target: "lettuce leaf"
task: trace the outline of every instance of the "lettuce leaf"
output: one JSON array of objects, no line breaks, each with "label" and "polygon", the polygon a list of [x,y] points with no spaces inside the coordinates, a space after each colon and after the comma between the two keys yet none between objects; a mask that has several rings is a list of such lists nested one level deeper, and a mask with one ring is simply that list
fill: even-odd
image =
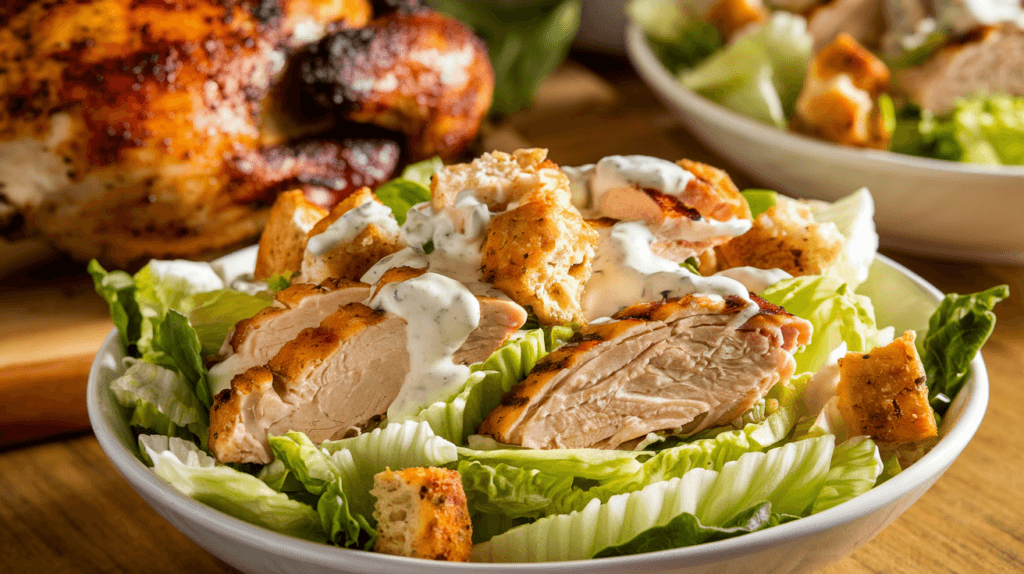
[{"label": "lettuce leaf", "polygon": [[664,526],[657,526],[641,533],[628,542],[617,546],[611,546],[596,553],[594,558],[630,555],[677,548],[721,540],[760,530],[796,519],[797,516],[776,514],[771,511],[771,502],[764,502],[741,512],[721,526],[711,526],[703,524],[695,515],[688,513],[680,514]]},{"label": "lettuce leaf", "polygon": [[319,514],[309,505],[290,499],[287,495],[276,491],[258,478],[227,466],[217,465],[214,459],[187,441],[169,438],[169,447],[161,451],[163,437],[156,437],[149,441],[141,443],[147,459],[153,463],[153,472],[184,494],[202,503],[247,522],[284,534],[321,543],[328,538],[322,528]]},{"label": "lettuce leaf", "polygon": [[282,436],[269,436],[268,439],[276,461],[281,461],[286,469],[312,494],[319,495],[323,493],[329,485],[335,482],[340,473],[327,454],[321,451],[304,433],[292,431]]},{"label": "lettuce leaf", "polygon": [[130,365],[123,375],[111,382],[110,387],[121,406],[135,408],[129,425],[143,428],[170,436],[180,436],[175,427],[185,428],[205,445],[208,438],[208,421],[207,410],[184,379],[174,371],[142,361],[128,359]]},{"label": "lettuce leaf", "polygon": [[200,352],[201,348],[197,334],[190,324],[187,318],[176,310],[169,310],[159,327],[162,351],[169,358],[170,362],[192,386],[198,399],[208,408],[212,405],[213,399],[208,382],[209,374],[202,360]]},{"label": "lettuce leaf", "polygon": [[921,342],[921,359],[924,364],[932,407],[940,414],[944,414],[950,403],[965,383],[971,361],[993,332],[996,318],[992,310],[996,304],[1009,296],[1009,286],[1000,285],[981,292],[967,295],[948,294],[930,318],[928,332]]},{"label": "lettuce leaf", "polygon": [[510,518],[537,518],[550,514],[564,513],[585,506],[578,503],[583,499],[583,492],[573,486],[574,480],[573,476],[554,476],[535,469],[519,468],[502,463],[492,467],[477,461],[460,460],[457,469],[461,475],[471,514],[500,514]]},{"label": "lettuce leaf", "polygon": [[482,363],[471,366],[471,375],[458,393],[446,401],[439,401],[425,407],[411,420],[427,422],[437,435],[457,444],[465,444],[466,437],[473,433],[491,410],[498,406],[502,397],[517,383],[525,378],[539,360],[559,346],[572,335],[572,330],[563,326],[550,329],[537,329],[525,332],[521,337],[507,342]]},{"label": "lettuce leaf", "polygon": [[830,352],[842,342],[846,342],[849,352],[863,352],[892,341],[892,328],[877,330],[873,306],[867,297],[855,294],[842,280],[831,276],[819,275],[798,277],[781,281],[767,288],[760,296],[771,303],[781,306],[794,315],[801,317],[811,322],[814,328],[814,333],[811,343],[794,353],[797,373],[818,371],[824,364]]},{"label": "lettuce leaf", "polygon": [[811,513],[817,513],[847,501],[866,492],[874,487],[884,467],[875,443],[869,437],[859,436],[837,445],[832,455],[831,466],[824,483],[812,506]]},{"label": "lettuce leaf", "polygon": [[786,12],[774,12],[767,22],[714,54],[699,65],[680,74],[683,85],[737,112],[769,124],[784,128],[801,89],[812,52],[813,40],[807,31],[806,20],[802,17]]},{"label": "lettuce leaf", "polygon": [[392,210],[399,225],[405,222],[408,210],[414,205],[430,200],[430,184],[433,174],[443,169],[444,165],[440,158],[436,157],[416,163],[411,164],[405,168],[400,176],[379,186],[374,193],[381,202]]},{"label": "lettuce leaf", "polygon": [[322,530],[327,533],[329,541],[338,546],[368,550],[373,548],[379,533],[370,523],[364,515],[352,511],[341,478],[328,483],[317,504],[317,511],[320,517]]},{"label": "lettuce leaf", "polygon": [[897,117],[897,124],[890,149],[896,152],[953,161],[992,165],[1024,165],[1024,97],[1004,95],[989,96],[981,95],[958,99],[951,113],[937,116],[928,110],[920,110],[911,105],[901,110]]},{"label": "lettuce leaf", "polygon": [[372,497],[369,493],[373,485],[374,475],[387,469],[395,470],[424,466],[442,466],[456,461],[458,457],[455,444],[435,435],[426,422],[407,421],[402,423],[391,423],[384,427],[352,438],[323,442],[320,446],[330,457],[330,461],[338,471],[352,512],[360,514],[370,519],[373,509]]},{"label": "lettuce leaf", "polygon": [[874,202],[868,188],[863,188],[832,203],[822,202],[811,202],[811,208],[814,219],[820,223],[833,223],[846,240],[839,259],[828,273],[841,279],[849,286],[854,289],[867,280],[870,268],[878,249],[879,239],[874,222]]},{"label": "lettuce leaf", "polygon": [[760,214],[766,211],[778,203],[778,193],[772,190],[760,189],[747,189],[740,192],[751,211],[752,218],[756,219]]},{"label": "lettuce leaf", "polygon": [[[218,353],[224,341],[237,322],[249,318],[273,303],[273,296],[269,290],[254,295],[230,289],[199,294],[195,298],[196,307],[188,314],[189,322],[195,331],[200,343],[200,352],[203,357]],[[283,283],[277,282],[278,287]]]},{"label": "lettuce leaf", "polygon": [[614,496],[605,503],[593,499],[582,511],[544,517],[532,523],[516,527],[474,547],[473,558],[479,561],[513,562],[587,559],[606,548],[625,544],[651,528],[665,526],[682,513],[693,514],[703,525],[721,527],[756,505],[770,501],[773,511],[782,514],[802,515],[810,508],[826,477],[833,448],[833,437],[827,436],[788,444],[762,453],[747,453],[718,471],[696,468],[681,477],[652,484],[639,491]]},{"label": "lettuce leaf", "polygon": [[90,261],[87,268],[88,272],[93,279],[95,290],[108,304],[112,320],[118,330],[120,341],[129,356],[139,357],[137,344],[142,334],[143,315],[135,298],[136,287],[134,279],[128,274],[122,271],[115,271],[107,272],[95,259]]},{"label": "lettuce leaf", "polygon": [[629,18],[647,33],[649,43],[660,61],[673,73],[677,73],[684,69],[693,67],[706,59],[723,45],[723,39],[715,27],[698,16],[695,10],[689,10],[686,3],[675,0],[633,0],[625,6]]}]

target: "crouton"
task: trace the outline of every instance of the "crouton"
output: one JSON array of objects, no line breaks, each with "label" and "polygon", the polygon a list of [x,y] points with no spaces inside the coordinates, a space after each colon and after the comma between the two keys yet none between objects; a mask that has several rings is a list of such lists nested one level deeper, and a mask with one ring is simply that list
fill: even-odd
[{"label": "crouton", "polygon": [[389,209],[379,202],[369,189],[364,187],[351,195],[334,207],[329,214],[316,224],[308,233],[306,248],[301,265],[300,281],[308,283],[319,283],[328,278],[359,280],[371,266],[384,257],[406,247],[401,239],[397,222]]},{"label": "crouton", "polygon": [[585,324],[581,303],[584,287],[592,272],[591,264],[599,235],[587,223],[575,208],[563,206],[551,201],[536,201],[527,203],[493,218],[487,230],[483,246],[482,273],[484,281],[492,283],[519,305],[531,309],[542,325],[557,325],[569,323]]},{"label": "crouton", "polygon": [[466,497],[459,472],[435,467],[409,468],[398,472],[387,470],[375,475],[371,494],[377,497],[374,514],[377,519],[379,535],[374,550],[386,554],[447,561],[469,561],[472,548],[472,527]]},{"label": "crouton", "polygon": [[768,18],[768,10],[762,0],[718,0],[709,9],[706,14],[706,20],[715,27],[724,39],[728,40],[735,33],[748,25],[762,22]]},{"label": "crouton", "polygon": [[868,353],[849,353],[839,360],[840,380],[837,387],[838,408],[852,435],[867,435],[882,442],[910,442],[936,437],[937,429],[933,411],[929,403],[925,372],[914,345],[915,333],[907,330],[903,336],[887,346],[874,349]]},{"label": "crouton", "polygon": [[279,194],[269,213],[267,223],[259,243],[254,276],[258,280],[265,280],[275,275],[285,273],[289,274],[299,270],[303,259],[308,233],[329,212],[308,201],[299,189]]},{"label": "crouton", "polygon": [[791,128],[796,131],[845,145],[881,149],[887,149],[890,135],[885,128],[879,107],[874,104],[889,84],[890,73],[886,65],[847,34],[843,33],[831,44],[817,54],[808,69],[806,81],[797,101]]},{"label": "crouton", "polygon": [[808,207],[800,202],[780,197],[779,203],[758,216],[748,232],[722,245],[717,248],[717,259],[720,269],[748,266],[764,269],[779,268],[795,276],[821,274],[834,265],[841,255],[845,241],[833,222],[822,224],[815,222]]},{"label": "crouton", "polygon": [[521,149],[509,154],[496,151],[484,154],[470,163],[446,166],[443,170],[435,174],[431,181],[432,208],[437,212],[453,204],[459,192],[473,189],[475,197],[494,211],[504,211],[512,204],[519,204],[531,201],[550,200],[560,205],[568,206],[570,202],[569,179],[554,163],[547,159],[547,149]]}]

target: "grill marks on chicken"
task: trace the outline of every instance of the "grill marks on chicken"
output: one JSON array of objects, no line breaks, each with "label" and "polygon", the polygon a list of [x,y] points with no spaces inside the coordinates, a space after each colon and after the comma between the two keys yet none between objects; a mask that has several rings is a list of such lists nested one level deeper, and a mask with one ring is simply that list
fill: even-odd
[{"label": "grill marks on chicken", "polygon": [[[235,354],[211,370],[215,383],[231,375],[230,388],[218,392],[210,416],[210,449],[221,462],[271,462],[267,433],[280,435],[292,430],[304,432],[315,442],[338,438],[355,429],[361,429],[385,413],[402,389],[411,366],[407,321],[397,315],[372,308],[351,299],[369,300],[370,285],[342,280],[330,280],[318,286],[301,284],[279,292],[277,306],[265,309],[252,318],[238,323],[228,343]],[[526,322],[526,312],[513,302],[480,297],[480,323],[452,356],[454,363],[467,365],[484,361]],[[420,270],[401,268],[390,273],[389,281],[408,280],[421,274]]]},{"label": "grill marks on chicken", "polygon": [[343,30],[323,40],[309,50],[302,61],[302,77],[320,102],[337,110],[350,120],[372,124],[404,133],[414,159],[438,155],[446,159],[453,159],[475,138],[478,127],[491,102],[494,78],[485,45],[464,24],[440,14],[412,8],[392,12],[357,30]]},{"label": "grill marks on chicken", "polygon": [[516,385],[477,430],[502,442],[534,448],[615,448],[654,431],[684,428],[688,434],[732,421],[758,401],[774,384],[788,379],[796,368],[790,352],[809,341],[812,326],[808,323],[756,298],[761,311],[737,328],[734,320],[744,307],[741,300],[689,296],[626,308],[610,322],[586,327],[575,340],[541,360],[527,379]]}]

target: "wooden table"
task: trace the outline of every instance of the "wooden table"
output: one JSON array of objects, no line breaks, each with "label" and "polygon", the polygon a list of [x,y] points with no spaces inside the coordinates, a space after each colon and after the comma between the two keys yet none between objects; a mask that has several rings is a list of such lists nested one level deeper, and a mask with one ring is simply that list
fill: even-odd
[{"label": "wooden table", "polygon": [[[1003,282],[1011,285],[1011,299],[1000,305],[998,326],[984,353],[991,380],[991,401],[985,421],[963,454],[929,492],[878,537],[829,570],[829,574],[850,573],[1024,572],[1024,407],[1024,268],[938,261],[886,252],[945,291],[972,292]],[[160,573],[235,572],[173,529],[137,496],[109,463],[92,435],[78,435],[0,451],[0,572],[133,572]],[[554,161],[575,166],[611,154],[644,154],[670,158],[688,157],[731,168],[694,141],[622,62],[589,61],[604,77],[603,81],[579,64],[568,65],[546,83],[534,109],[515,116],[507,126],[489,131],[484,145],[509,148],[524,142],[549,148]],[[34,270],[28,280],[0,280],[0,301],[5,332],[0,332],[0,358],[27,352],[35,361],[16,377],[0,363],[0,380],[30,377],[42,382],[16,388],[17,398],[5,390],[0,415],[17,421],[21,401],[43,400],[51,422],[69,421],[64,427],[49,425],[44,429],[61,431],[81,425],[84,409],[84,382],[81,363],[82,346],[98,347],[95,333],[106,331],[103,302],[87,294],[88,280],[80,274],[57,281],[54,276],[69,265],[57,260]],[[60,325],[44,324],[29,328],[22,322],[67,306],[75,308],[66,327],[77,334],[74,342],[59,342]],[[61,360],[48,362],[40,349],[49,349]],[[741,187],[752,183],[730,168]],[[32,286],[44,303],[33,304]]]}]

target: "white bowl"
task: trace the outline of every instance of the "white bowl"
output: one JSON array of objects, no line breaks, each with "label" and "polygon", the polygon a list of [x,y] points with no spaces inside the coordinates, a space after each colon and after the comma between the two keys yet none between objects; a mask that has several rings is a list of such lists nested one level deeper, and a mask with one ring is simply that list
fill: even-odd
[{"label": "white bowl", "polygon": [[1024,265],[1024,211],[1019,206],[1024,197],[1024,166],[987,166],[916,157],[891,152],[844,147],[769,126],[729,110],[685,88],[658,60],[639,26],[630,23],[627,32],[627,51],[636,71],[672,112],[705,144],[756,180],[790,196],[834,200],[865,186],[871,190],[876,204],[876,222],[883,245],[907,251],[949,258]]},{"label": "white bowl", "polygon": [[[119,472],[156,511],[203,548],[238,569],[247,573],[290,572],[421,574],[459,572],[560,573],[667,572],[686,573],[713,572],[723,574],[744,572],[781,573],[811,572],[837,562],[871,539],[918,499],[938,479],[968,444],[982,421],[988,401],[988,378],[980,355],[972,361],[970,379],[943,419],[940,442],[922,459],[886,483],[850,501],[810,517],[732,539],[691,547],[632,556],[585,561],[535,564],[472,564],[440,563],[337,548],[292,538],[243,522],[185,496],[154,475],[139,459],[137,445],[126,422],[126,414],[109,389],[109,383],[122,372],[123,353],[116,332],[112,332],[98,353],[90,372],[87,394],[89,416],[98,441]],[[926,328],[930,314],[943,296],[938,290],[900,265],[882,256],[875,261],[864,293],[873,299],[880,324],[896,326],[897,331]]]}]

